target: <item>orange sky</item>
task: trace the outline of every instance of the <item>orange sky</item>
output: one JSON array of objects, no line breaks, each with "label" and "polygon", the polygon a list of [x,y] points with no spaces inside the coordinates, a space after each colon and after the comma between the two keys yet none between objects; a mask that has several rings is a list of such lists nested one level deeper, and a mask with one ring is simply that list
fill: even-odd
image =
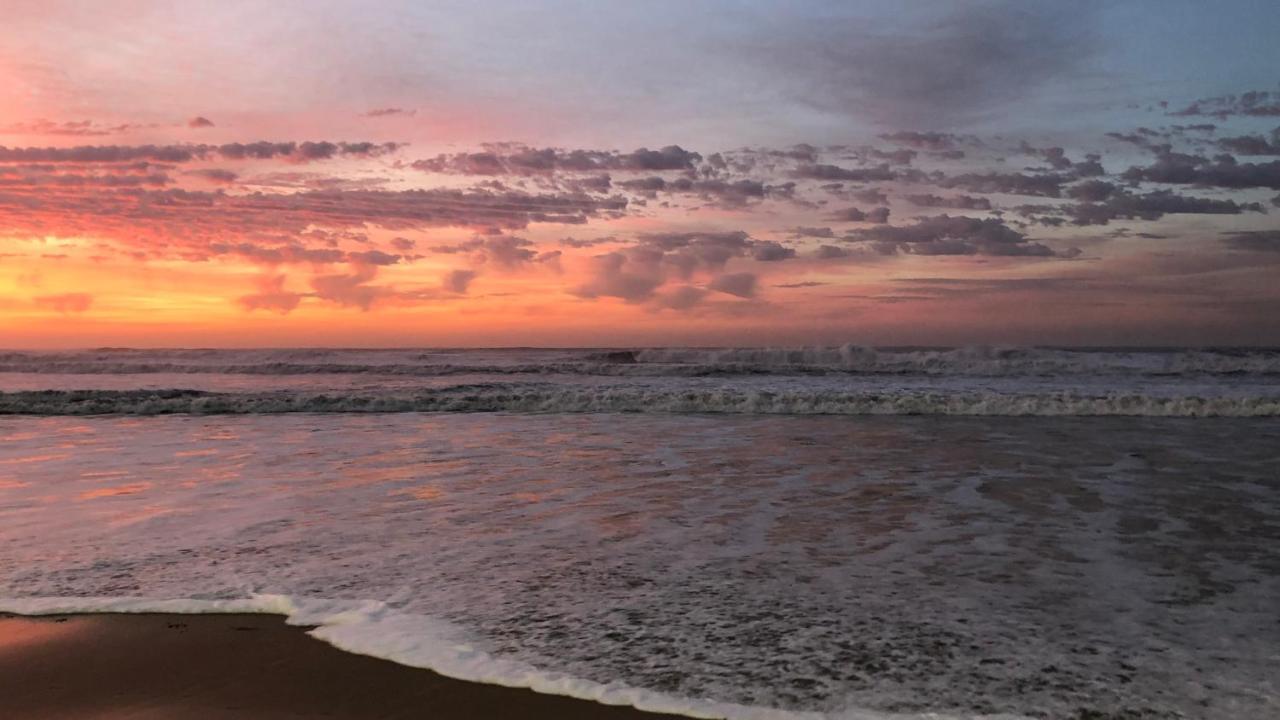
[{"label": "orange sky", "polygon": [[[603,77],[571,80],[538,55],[521,55],[437,33],[413,10],[389,12],[345,28],[346,11],[324,4],[305,23],[281,10],[236,36],[254,15],[239,3],[197,11],[124,3],[115,14],[71,13],[58,4],[20,4],[0,41],[0,345],[9,347],[370,345],[893,344],[1279,344],[1280,208],[1280,129],[1269,130],[1280,94],[1104,109],[1072,126],[977,79],[967,91],[1009,111],[1009,127],[1044,127],[1017,132],[983,125],[971,98],[913,98],[864,78],[865,114],[756,90],[736,93],[734,115],[697,105],[697,85],[681,85],[675,55],[657,63],[671,87],[602,88],[599,104],[586,99]],[[1077,80],[1065,60],[1044,77],[1001,79],[1036,91]],[[728,45],[700,59],[730,73]],[[956,119],[940,131],[927,131],[943,102]],[[945,25],[925,26],[938,44],[950,43]],[[149,31],[106,35],[99,28],[128,26]],[[602,73],[622,60],[599,54]],[[453,18],[474,32],[481,18]]]}]

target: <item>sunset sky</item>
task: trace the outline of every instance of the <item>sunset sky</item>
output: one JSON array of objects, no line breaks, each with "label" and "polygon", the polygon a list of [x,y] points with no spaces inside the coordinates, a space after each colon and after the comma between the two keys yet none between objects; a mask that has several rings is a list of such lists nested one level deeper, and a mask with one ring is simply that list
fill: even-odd
[{"label": "sunset sky", "polygon": [[387,346],[957,344],[1135,345],[1280,344],[1280,18],[1274,0],[1133,0],[1113,2],[172,2],[63,2],[7,0],[0,25],[0,347],[124,346]]}]

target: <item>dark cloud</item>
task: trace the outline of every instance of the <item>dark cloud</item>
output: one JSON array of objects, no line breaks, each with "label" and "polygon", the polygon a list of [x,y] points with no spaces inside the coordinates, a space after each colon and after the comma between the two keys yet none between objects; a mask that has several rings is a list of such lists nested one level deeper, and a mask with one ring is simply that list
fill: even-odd
[{"label": "dark cloud", "polygon": [[1223,242],[1233,249],[1257,252],[1269,252],[1280,253],[1280,231],[1272,230],[1270,231],[1247,231],[1226,233]]},{"label": "dark cloud", "polygon": [[427,172],[472,175],[512,175],[517,176],[544,175],[560,172],[591,172],[614,171],[631,172],[686,171],[693,170],[702,159],[701,155],[674,145],[655,150],[641,148],[630,153],[594,150],[566,150],[550,148],[535,148],[519,145],[490,145],[484,152],[444,154],[414,162],[411,167]]},{"label": "dark cloud", "polygon": [[574,192],[588,192],[601,193],[608,192],[612,186],[611,176],[607,174],[574,178],[565,181],[564,186],[567,189]]},{"label": "dark cloud", "polygon": [[1019,150],[1024,153],[1041,159],[1048,163],[1054,170],[1065,170],[1073,167],[1073,162],[1066,156],[1064,148],[1058,146],[1043,148],[1033,147],[1024,141],[1020,145]]},{"label": "dark cloud", "polygon": [[885,181],[893,180],[897,177],[896,173],[886,164],[871,168],[844,168],[828,164],[804,164],[795,169],[792,173],[795,178],[829,181],[845,181],[862,182]]},{"label": "dark cloud", "polygon": [[885,207],[874,208],[870,211],[863,211],[856,207],[848,207],[831,214],[830,219],[839,222],[866,222],[882,224],[888,222],[890,212],[889,208]]},{"label": "dark cloud", "polygon": [[1280,94],[1266,91],[1251,91],[1238,95],[1228,95],[1198,100],[1178,111],[1167,113],[1172,116],[1210,116],[1222,119],[1233,116],[1275,117],[1280,115]]},{"label": "dark cloud", "polygon": [[898,126],[934,127],[959,125],[1000,112],[1008,103],[1024,102],[1042,87],[1072,74],[1096,48],[1096,2],[1066,4],[1007,1],[967,5],[914,32],[867,26],[863,20],[852,16],[825,16],[820,24],[776,30],[784,37],[774,44],[775,52],[759,54],[784,76],[802,99],[822,109],[863,117]]},{"label": "dark cloud", "polygon": [[376,118],[394,116],[412,116],[416,115],[416,110],[393,107],[385,107],[373,109],[363,113],[363,117]]},{"label": "dark cloud", "polygon": [[992,203],[986,198],[974,197],[962,195],[946,198],[931,194],[909,194],[904,197],[909,202],[917,206],[969,210],[992,210]]},{"label": "dark cloud", "polygon": [[755,260],[763,262],[772,262],[794,258],[797,255],[795,250],[773,241],[762,241],[756,243],[752,250],[752,256]]},{"label": "dark cloud", "polygon": [[[1076,205],[1066,205],[1063,209],[1075,225],[1106,225],[1112,220],[1121,218],[1130,219],[1155,220],[1167,214],[1239,214],[1247,211],[1265,212],[1259,203],[1238,203],[1232,200],[1202,198],[1179,195],[1167,190],[1155,191],[1144,194],[1136,194],[1113,188],[1101,202],[1088,202]],[[1093,187],[1100,188],[1108,183],[1102,183]]]},{"label": "dark cloud", "polygon": [[888,196],[882,191],[876,188],[869,188],[855,191],[850,193],[850,197],[855,200],[865,203],[876,205],[885,205],[888,201]]},{"label": "dark cloud", "polygon": [[217,146],[205,145],[80,146],[65,148],[12,148],[0,146],[0,162],[115,163],[146,161],[166,163],[184,163],[216,157],[233,160],[253,159],[258,160],[282,159],[294,162],[305,162],[328,159],[339,156],[374,157],[393,152],[400,147],[398,143],[382,143],[360,142],[356,143],[308,142],[257,142],[248,144],[234,143]]},{"label": "dark cloud", "polygon": [[992,172],[988,173],[966,173],[938,180],[940,186],[948,188],[959,188],[970,192],[987,194],[991,193],[1051,197],[1055,198],[1061,196],[1062,186],[1071,180],[1071,176],[1055,173],[1036,174]]},{"label": "dark cloud", "polygon": [[655,303],[660,307],[676,310],[687,310],[691,309],[700,303],[706,295],[707,291],[698,287],[682,285],[658,296]]},{"label": "dark cloud", "polygon": [[346,257],[349,262],[367,265],[376,265],[381,266],[397,264],[401,261],[402,256],[397,254],[391,254],[376,250],[371,250],[367,251],[355,252],[348,253]]},{"label": "dark cloud", "polygon": [[1121,175],[1126,180],[1133,182],[1143,181],[1170,184],[1182,184],[1239,189],[1246,188],[1259,188],[1280,189],[1280,161],[1261,163],[1240,163],[1231,155],[1218,155],[1212,161],[1206,158],[1178,153],[1163,153],[1154,164],[1146,167],[1131,167]]},{"label": "dark cloud", "polygon": [[659,193],[674,194],[684,194],[698,197],[718,207],[733,209],[743,207],[770,197],[785,199],[794,196],[795,183],[784,183],[776,185],[767,185],[757,180],[745,180],[729,181],[716,179],[696,180],[685,177],[669,180],[656,176],[618,182],[618,187],[650,199],[656,198]]},{"label": "dark cloud", "polygon": [[606,236],[597,238],[580,238],[566,237],[559,240],[559,244],[567,247],[576,248],[584,248],[616,241],[615,236]]},{"label": "dark cloud", "polygon": [[1118,186],[1112,183],[1096,179],[1088,180],[1072,186],[1067,189],[1067,196],[1079,200],[1090,202],[1098,202],[1105,201],[1118,190]]},{"label": "dark cloud", "polygon": [[824,245],[818,247],[814,254],[815,259],[826,260],[835,259],[848,257],[851,253],[847,248],[831,245]]},{"label": "dark cloud", "polygon": [[792,237],[799,238],[835,238],[834,231],[829,227],[810,227],[800,226],[791,228],[787,231]]},{"label": "dark cloud", "polygon": [[216,125],[210,120],[202,116],[196,116],[188,120],[187,125],[188,127],[197,129],[214,127]]},{"label": "dark cloud", "polygon": [[1243,155],[1266,156],[1273,156],[1280,155],[1280,126],[1270,133],[1270,138],[1259,135],[1231,137],[1219,139],[1216,144],[1225,151]]},{"label": "dark cloud", "polygon": [[708,289],[744,298],[752,298],[756,295],[758,280],[755,274],[743,272],[727,274],[716,277],[707,285]]},{"label": "dark cloud", "polygon": [[183,174],[199,177],[214,183],[223,184],[231,184],[237,181],[238,174],[229,170],[217,168],[205,168],[187,171]]},{"label": "dark cloud", "polygon": [[158,252],[186,254],[205,251],[211,244],[231,244],[230,238],[274,238],[274,246],[314,229],[345,230],[377,226],[393,231],[435,227],[522,229],[532,223],[583,224],[588,218],[620,214],[626,207],[625,199],[559,194],[535,194],[449,189],[390,191],[311,191],[286,194],[201,192],[176,189],[156,190],[127,188],[89,193],[60,194],[0,192],[0,226],[12,233],[69,236],[89,234]]},{"label": "dark cloud", "polygon": [[1029,239],[1023,234],[1007,226],[1002,220],[942,215],[920,219],[916,224],[908,226],[887,226],[860,231],[852,237],[870,242],[875,250],[887,254],[898,252],[922,255],[970,255],[1050,257],[1056,254],[1051,248]]}]

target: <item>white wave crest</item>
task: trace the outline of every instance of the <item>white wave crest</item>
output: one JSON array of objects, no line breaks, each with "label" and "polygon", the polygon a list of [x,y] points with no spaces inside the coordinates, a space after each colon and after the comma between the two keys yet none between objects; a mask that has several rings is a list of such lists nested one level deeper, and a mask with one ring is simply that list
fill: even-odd
[{"label": "white wave crest", "polygon": [[1280,351],[1264,349],[1104,350],[979,346],[950,349],[880,349],[849,344],[837,347],[779,348],[656,348],[632,350],[555,351],[539,350],[421,352],[417,351],[296,350],[160,350],[154,351],[0,352],[0,373],[55,374],[98,374],[381,375],[407,377],[435,377],[465,375],[591,375],[621,377],[689,377],[727,375],[809,375],[844,374],[1003,377],[1105,375],[1130,376],[1280,376]]},{"label": "white wave crest", "polygon": [[51,415],[267,414],[309,412],[338,413],[453,412],[570,413],[622,413],[812,415],[1112,416],[1179,417],[1280,417],[1280,396],[1162,396],[1135,394],[1092,395],[1066,391],[1041,393],[992,393],[961,391],[807,391],[724,388],[704,389],[639,386],[556,387],[544,384],[494,384],[409,392],[340,392],[336,393],[274,392],[218,393],[189,390],[109,390],[0,392],[0,414]]},{"label": "white wave crest", "polygon": [[215,600],[120,597],[41,597],[0,599],[0,612],[31,616],[97,613],[268,614],[284,615],[289,625],[314,627],[309,634],[342,650],[428,670],[459,680],[533,690],[540,693],[567,696],[609,705],[634,707],[645,711],[683,715],[692,718],[724,718],[728,720],[979,720],[1029,720],[1023,716],[1003,715],[897,714],[850,708],[833,713],[804,712],[743,705],[670,695],[616,683],[601,683],[560,673],[542,671],[526,663],[488,654],[469,641],[460,629],[440,619],[398,612],[379,600],[358,602],[300,599],[274,594],[256,594],[248,598]]}]

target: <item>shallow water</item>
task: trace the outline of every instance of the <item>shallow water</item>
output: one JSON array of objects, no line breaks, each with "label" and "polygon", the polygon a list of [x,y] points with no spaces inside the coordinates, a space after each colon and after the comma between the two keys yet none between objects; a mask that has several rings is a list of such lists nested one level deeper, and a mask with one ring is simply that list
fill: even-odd
[{"label": "shallow water", "polygon": [[[700,700],[837,715],[863,708],[894,712],[1003,713],[1068,718],[1087,708],[1142,717],[1256,718],[1280,716],[1280,425],[1270,419],[844,417],[635,414],[298,414],[286,416],[0,417],[0,598],[0,609],[38,606],[34,598],[62,598],[64,607],[105,607],[111,598],[214,600],[270,593],[305,602],[382,600],[372,617],[426,618],[457,636],[449,640],[477,679],[494,679],[481,666],[526,668],[500,679],[573,692],[588,682],[636,687],[676,710]],[[346,626],[345,645],[384,656],[408,657],[403,622],[393,636],[374,622]]]}]

